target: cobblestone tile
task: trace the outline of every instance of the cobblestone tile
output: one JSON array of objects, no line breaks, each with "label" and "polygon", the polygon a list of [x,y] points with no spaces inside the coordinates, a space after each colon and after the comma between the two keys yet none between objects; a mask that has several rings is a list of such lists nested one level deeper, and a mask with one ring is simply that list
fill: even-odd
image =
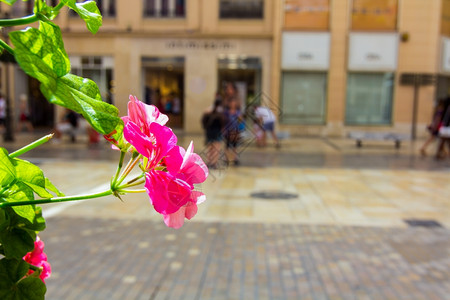
[{"label": "cobblestone tile", "polygon": [[236,223],[209,223],[197,222],[186,224],[182,229],[175,231],[155,222],[145,220],[130,222],[126,220],[65,217],[57,217],[48,219],[48,229],[41,234],[55,275],[47,281],[47,299],[213,299],[419,299],[446,299],[450,291],[450,287],[447,281],[450,276],[450,231],[446,229],[347,227],[288,224]]}]

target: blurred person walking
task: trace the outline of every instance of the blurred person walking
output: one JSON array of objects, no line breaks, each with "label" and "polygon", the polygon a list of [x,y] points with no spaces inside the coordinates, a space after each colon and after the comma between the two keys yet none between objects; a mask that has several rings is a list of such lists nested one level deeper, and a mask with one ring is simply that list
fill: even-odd
[{"label": "blurred person walking", "polygon": [[224,130],[224,134],[226,147],[226,155],[228,164],[239,165],[240,163],[238,158],[238,154],[237,149],[239,145],[240,137],[240,133],[241,123],[243,120],[242,114],[239,107],[239,101],[236,97],[229,99],[228,106],[225,110],[224,115],[225,115],[226,123]]},{"label": "blurred person walking", "polygon": [[33,126],[31,122],[31,118],[30,116],[28,103],[26,94],[21,94],[20,97],[19,102],[20,100],[19,107],[20,112],[19,115],[19,119],[18,130],[19,132],[23,130],[25,128],[28,132],[33,132]]},{"label": "blurred person walking", "polygon": [[79,123],[78,120],[78,116],[74,111],[67,109],[66,109],[63,117],[60,123],[57,124],[55,130],[55,137],[54,141],[59,142],[62,137],[63,134],[68,134],[70,137],[72,143],[76,143],[76,131],[78,127]]},{"label": "blurred person walking", "polygon": [[449,153],[450,155],[450,98],[448,98],[445,104],[444,113],[441,124],[438,134],[440,139],[439,142],[436,154],[436,159],[444,159],[447,155],[445,149],[445,144],[447,144]]},{"label": "blurred person walking", "polygon": [[212,110],[205,112],[202,118],[201,122],[203,127],[205,131],[206,138],[205,143],[207,147],[207,157],[206,161],[209,168],[217,168],[217,165],[221,148],[221,144],[223,139],[222,133],[225,126],[225,118],[223,114],[222,103],[221,99],[215,99]]},{"label": "blurred person walking", "polygon": [[240,109],[240,104],[238,92],[236,85],[232,82],[227,82],[225,87],[223,101],[223,107],[226,109],[228,109],[230,105],[231,101],[235,100],[237,101],[238,109]]},{"label": "blurred person walking", "polygon": [[438,102],[434,111],[431,123],[427,126],[427,130],[428,130],[430,135],[420,149],[420,152],[422,156],[426,156],[426,150],[429,145],[437,138],[439,134],[439,130],[442,125],[442,120],[445,110],[445,100],[441,98]]},{"label": "blurred person walking", "polygon": [[3,129],[6,127],[6,101],[2,94],[0,92],[0,128]]},{"label": "blurred person walking", "polygon": [[275,124],[276,118],[271,109],[266,106],[260,105],[256,107],[256,108],[254,113],[258,123],[262,129],[262,134],[261,138],[258,142],[258,146],[266,147],[267,133],[271,135],[276,147],[279,148],[280,146],[275,130]]}]

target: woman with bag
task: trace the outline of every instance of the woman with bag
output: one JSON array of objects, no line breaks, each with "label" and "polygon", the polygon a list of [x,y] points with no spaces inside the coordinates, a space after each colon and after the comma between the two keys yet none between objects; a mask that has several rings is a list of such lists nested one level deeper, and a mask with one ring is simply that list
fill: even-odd
[{"label": "woman with bag", "polygon": [[226,125],[224,129],[224,134],[226,145],[226,152],[228,163],[229,164],[239,165],[238,154],[237,147],[238,149],[240,138],[240,125],[243,121],[242,114],[239,108],[239,102],[237,98],[231,98],[228,103],[228,107],[224,113],[226,121]]},{"label": "woman with bag", "polygon": [[427,126],[427,130],[428,130],[430,135],[423,145],[420,149],[420,152],[422,156],[426,156],[426,149],[429,145],[434,139],[438,138],[439,132],[439,130],[442,124],[442,120],[445,110],[445,101],[444,99],[440,99],[437,105],[433,114],[433,117],[430,125]]}]

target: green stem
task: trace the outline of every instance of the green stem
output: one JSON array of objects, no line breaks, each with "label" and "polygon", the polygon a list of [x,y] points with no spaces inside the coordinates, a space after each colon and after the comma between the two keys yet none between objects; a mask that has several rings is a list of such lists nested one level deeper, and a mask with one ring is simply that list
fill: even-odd
[{"label": "green stem", "polygon": [[37,16],[34,13],[33,15],[27,16],[27,17],[11,19],[1,19],[0,22],[0,27],[8,27],[22,25],[30,24],[38,21],[39,20]]},{"label": "green stem", "polygon": [[59,11],[62,7],[64,7],[65,4],[61,1],[62,2],[58,3],[58,5],[54,7],[54,11],[55,10]]},{"label": "green stem", "polygon": [[15,152],[9,154],[10,159],[11,158],[14,158],[19,156],[41,145],[49,141],[53,136],[53,134],[49,134],[39,139],[20,149],[15,151]]},{"label": "green stem", "polygon": [[124,158],[126,153],[122,151],[121,152],[121,153],[119,161],[117,170],[115,175],[112,180],[111,185],[112,188],[115,187],[118,178],[123,165]]},{"label": "green stem", "polygon": [[121,190],[131,187],[137,186],[142,184],[145,183],[145,179],[141,180],[140,180],[136,182],[129,184],[131,183],[127,183],[118,187],[117,186],[117,190]]},{"label": "green stem", "polygon": [[6,42],[0,39],[0,48],[3,48],[7,50],[10,54],[14,55],[14,51],[13,48],[9,46]]},{"label": "green stem", "polygon": [[138,161],[139,161],[141,156],[139,156],[141,155],[137,156],[135,160],[133,161],[130,160],[130,162],[126,167],[122,174],[117,182],[118,185],[122,183],[123,181],[131,171],[134,167]]},{"label": "green stem", "polygon": [[98,198],[111,195],[113,194],[113,191],[109,190],[101,192],[92,194],[79,195],[75,196],[60,197],[41,199],[28,201],[12,202],[6,202],[0,203],[0,208],[16,206],[28,205],[32,205],[52,203],[56,203],[72,201],[85,200],[89,199]]},{"label": "green stem", "polygon": [[145,189],[135,190],[129,190],[121,189],[119,190],[118,191],[118,192],[125,193],[145,193],[146,191]]},{"label": "green stem", "polygon": [[[145,175],[145,173],[143,173],[133,179],[127,182],[126,184],[128,185],[132,184],[136,181],[144,177]],[[141,182],[136,184],[139,184],[144,182],[139,181]]]}]

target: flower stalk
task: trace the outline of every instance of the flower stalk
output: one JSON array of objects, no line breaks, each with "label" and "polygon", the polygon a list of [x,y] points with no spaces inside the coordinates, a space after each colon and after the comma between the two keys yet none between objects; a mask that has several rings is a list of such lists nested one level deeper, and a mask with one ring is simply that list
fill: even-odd
[{"label": "flower stalk", "polygon": [[37,147],[47,142],[52,138],[54,134],[49,134],[37,140],[18,150],[14,152],[9,154],[9,157],[14,158],[15,158]]},{"label": "flower stalk", "polygon": [[108,190],[102,192],[90,194],[79,195],[73,196],[59,197],[40,199],[27,201],[13,202],[4,202],[0,203],[0,208],[17,206],[28,205],[46,204],[51,203],[58,203],[72,201],[86,200],[91,199],[98,198],[111,195],[113,194],[113,190]]}]

